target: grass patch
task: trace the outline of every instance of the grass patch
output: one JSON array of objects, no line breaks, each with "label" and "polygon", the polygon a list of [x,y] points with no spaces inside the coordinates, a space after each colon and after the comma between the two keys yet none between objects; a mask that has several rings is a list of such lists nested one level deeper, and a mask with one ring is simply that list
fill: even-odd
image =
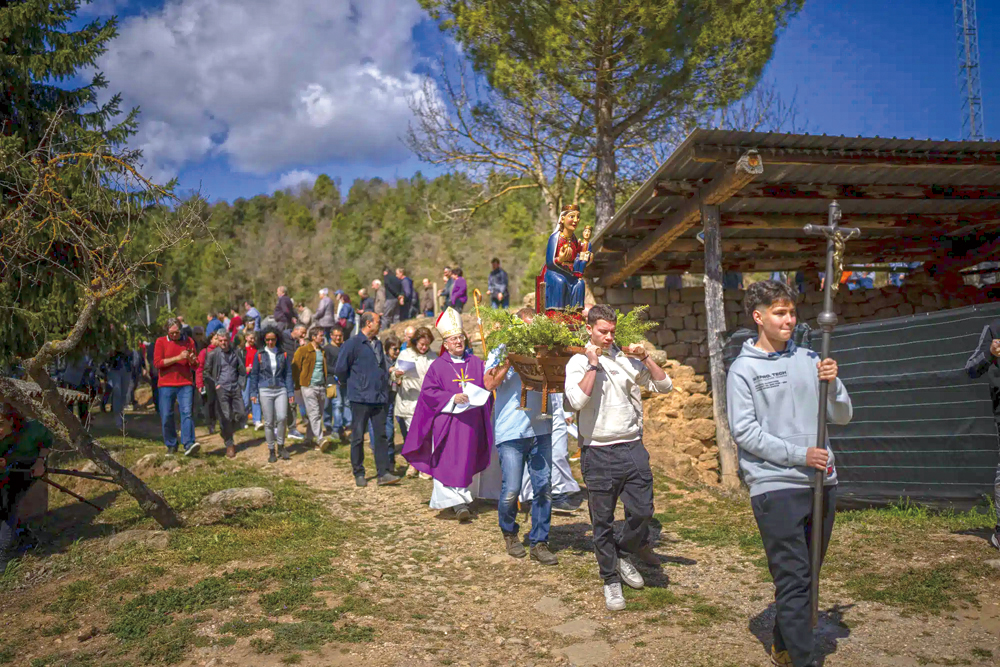
[{"label": "grass patch", "polygon": [[264,594],[259,597],[259,603],[266,613],[273,615],[283,612],[291,611],[303,606],[315,606],[321,602],[314,594],[312,586],[305,584],[292,584],[271,593]]},{"label": "grass patch", "polygon": [[685,598],[674,593],[670,590],[666,588],[645,588],[639,591],[631,592],[631,589],[625,589],[628,602],[628,609],[636,611],[649,611],[658,610],[681,604]]},{"label": "grass patch", "polygon": [[259,653],[266,654],[281,653],[299,650],[316,651],[331,642],[350,643],[372,642],[374,635],[374,629],[353,624],[345,624],[339,627],[329,623],[305,621],[300,623],[276,624],[270,626],[274,636],[270,639],[257,638],[251,641],[251,646]]},{"label": "grass patch", "polygon": [[241,619],[237,619],[224,623],[219,630],[220,634],[229,634],[238,637],[245,637],[250,636],[259,630],[267,627],[267,622],[262,619],[255,621],[248,621]]},{"label": "grass patch", "polygon": [[93,582],[86,580],[80,580],[71,583],[61,589],[55,601],[46,605],[45,610],[50,613],[59,614],[69,614],[95,598],[97,590]]},{"label": "grass patch", "polygon": [[994,654],[991,650],[979,647],[975,647],[970,650],[973,656],[979,659],[989,659],[993,658]]},{"label": "grass patch", "polygon": [[923,568],[907,568],[901,571],[884,573],[871,571],[863,571],[848,577],[845,583],[848,590],[859,599],[901,607],[913,613],[939,614],[943,611],[952,611],[956,600],[972,604],[976,602],[976,596],[962,576],[963,565],[960,561]]}]

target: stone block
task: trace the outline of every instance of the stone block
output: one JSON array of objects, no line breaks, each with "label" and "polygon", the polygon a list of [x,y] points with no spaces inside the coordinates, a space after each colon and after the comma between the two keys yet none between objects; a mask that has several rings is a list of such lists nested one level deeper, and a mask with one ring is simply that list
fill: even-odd
[{"label": "stone block", "polygon": [[823,302],[823,293],[818,291],[814,292],[806,292],[806,302],[812,304],[817,304]]},{"label": "stone block", "polygon": [[897,308],[893,307],[887,307],[879,309],[875,312],[873,317],[877,319],[886,319],[895,317],[899,315]]},{"label": "stone block", "polygon": [[733,300],[726,300],[724,303],[724,312],[731,313],[738,313],[742,311],[743,307],[742,302]]},{"label": "stone block", "polygon": [[707,330],[707,314],[700,314],[696,316],[697,318],[697,328],[703,330]]},{"label": "stone block", "polygon": [[697,373],[702,374],[708,373],[709,369],[709,362],[707,357],[687,357],[684,361],[685,364],[691,366]]},{"label": "stone block", "polygon": [[887,306],[897,306],[905,302],[906,300],[905,296],[901,292],[896,291],[886,295],[885,300]]},{"label": "stone block", "polygon": [[668,315],[663,321],[664,327],[676,331],[683,330],[685,327],[685,317],[672,317]]},{"label": "stone block", "polygon": [[647,311],[648,318],[652,321],[659,321],[663,319],[666,315],[666,307],[662,305],[650,305]]},{"label": "stone block", "polygon": [[861,308],[859,304],[850,303],[845,305],[843,312],[844,318],[856,319],[862,316],[861,312]]},{"label": "stone block", "polygon": [[592,294],[597,298],[601,298],[605,296],[606,292],[606,288],[602,286],[595,286],[591,288]]},{"label": "stone block", "polygon": [[912,315],[914,312],[914,306],[909,303],[903,303],[896,307],[899,316],[903,316]]},{"label": "stone block", "polygon": [[656,291],[652,289],[635,289],[633,292],[633,303],[641,305],[644,304],[650,305],[655,303],[655,297]]},{"label": "stone block", "polygon": [[679,289],[669,289],[669,303],[672,303],[681,301],[681,293]]},{"label": "stone block", "polygon": [[680,342],[663,346],[663,351],[667,354],[669,358],[679,360],[686,357],[689,353],[690,349],[690,345],[685,342]]},{"label": "stone block", "polygon": [[690,330],[697,329],[698,325],[698,316],[694,315],[689,315],[684,317],[684,328]]},{"label": "stone block", "polygon": [[611,305],[615,306],[619,306],[633,302],[632,297],[633,290],[625,288],[608,288],[605,295],[606,302]]},{"label": "stone block", "polygon": [[662,347],[676,342],[677,338],[675,333],[673,330],[667,329],[658,331],[656,335],[657,337],[657,343]]},{"label": "stone block", "polygon": [[714,412],[713,402],[711,398],[703,394],[695,394],[688,397],[684,405],[683,412],[686,419],[712,419]]},{"label": "stone block", "polygon": [[666,306],[667,310],[667,315],[671,317],[683,317],[692,314],[693,311],[692,304],[688,303],[671,303]]},{"label": "stone block", "polygon": [[687,287],[680,290],[681,300],[683,302],[692,303],[698,301],[704,302],[704,287]]},{"label": "stone block", "polygon": [[701,419],[694,419],[687,424],[687,431],[690,436],[700,441],[705,441],[714,439],[716,433],[714,420],[706,418]]},{"label": "stone block", "polygon": [[924,293],[919,295],[919,304],[924,307],[930,310],[935,310],[939,308],[939,295]]},{"label": "stone block", "polygon": [[861,303],[860,306],[861,313],[863,317],[870,317],[874,315],[877,309],[875,306],[870,303]]},{"label": "stone block", "polygon": [[706,312],[706,306],[704,302],[696,302],[692,304],[693,306],[693,312],[696,314],[701,314]]},{"label": "stone block", "polygon": [[707,333],[703,330],[684,329],[676,334],[679,341],[693,343],[700,343],[706,340]]}]

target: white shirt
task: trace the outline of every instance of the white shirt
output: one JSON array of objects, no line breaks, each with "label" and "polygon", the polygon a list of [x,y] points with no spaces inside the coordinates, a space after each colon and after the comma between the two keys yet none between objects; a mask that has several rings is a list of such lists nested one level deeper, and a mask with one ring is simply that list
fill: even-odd
[{"label": "white shirt", "polygon": [[587,396],[579,386],[590,365],[586,355],[575,354],[567,364],[564,397],[567,404],[579,413],[579,431],[588,446],[603,446],[634,441],[642,438],[642,418],[643,414],[641,390],[644,386],[655,393],[666,393],[672,389],[672,382],[669,376],[660,381],[652,380],[651,373],[642,362],[628,357],[614,346],[612,349],[598,358],[600,368],[597,372],[591,395]]}]

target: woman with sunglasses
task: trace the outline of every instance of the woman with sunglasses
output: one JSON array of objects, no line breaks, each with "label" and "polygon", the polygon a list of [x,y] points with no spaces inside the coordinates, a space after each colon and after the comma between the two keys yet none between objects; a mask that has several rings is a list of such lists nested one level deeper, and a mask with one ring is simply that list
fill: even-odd
[{"label": "woman with sunglasses", "polygon": [[288,411],[289,407],[295,405],[291,359],[278,343],[280,339],[278,330],[272,326],[263,330],[261,335],[264,345],[260,347],[253,361],[250,377],[250,395],[252,403],[260,403],[265,429],[265,436],[269,452],[269,463],[276,463],[278,455],[284,460],[289,460],[289,455],[284,446]]}]

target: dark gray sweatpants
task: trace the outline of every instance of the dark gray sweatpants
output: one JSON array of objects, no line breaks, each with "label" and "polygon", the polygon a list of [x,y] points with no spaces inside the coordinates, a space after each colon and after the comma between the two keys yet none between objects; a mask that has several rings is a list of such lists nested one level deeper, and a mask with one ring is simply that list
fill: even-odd
[{"label": "dark gray sweatpants", "polygon": [[[588,503],[592,523],[594,548],[601,576],[605,584],[621,582],[617,569],[619,556],[626,557],[636,553],[647,539],[649,523],[654,513],[653,494],[653,477],[649,463],[649,455],[640,439],[632,442],[603,446],[584,446],[581,450],[581,469],[588,491]],[[625,522],[620,534],[616,535],[613,528],[615,508],[620,497],[625,511]]]},{"label": "dark gray sweatpants", "polygon": [[[804,667],[817,658],[814,654],[815,643],[811,621],[810,598],[811,564],[810,553],[812,521],[812,488],[774,490],[752,497],[751,504],[761,535],[769,567],[775,586],[776,619],[773,632],[775,648],[779,651],[787,650],[795,667]],[[824,496],[823,539],[823,558],[829,544],[835,518],[836,486],[826,486]]]}]

